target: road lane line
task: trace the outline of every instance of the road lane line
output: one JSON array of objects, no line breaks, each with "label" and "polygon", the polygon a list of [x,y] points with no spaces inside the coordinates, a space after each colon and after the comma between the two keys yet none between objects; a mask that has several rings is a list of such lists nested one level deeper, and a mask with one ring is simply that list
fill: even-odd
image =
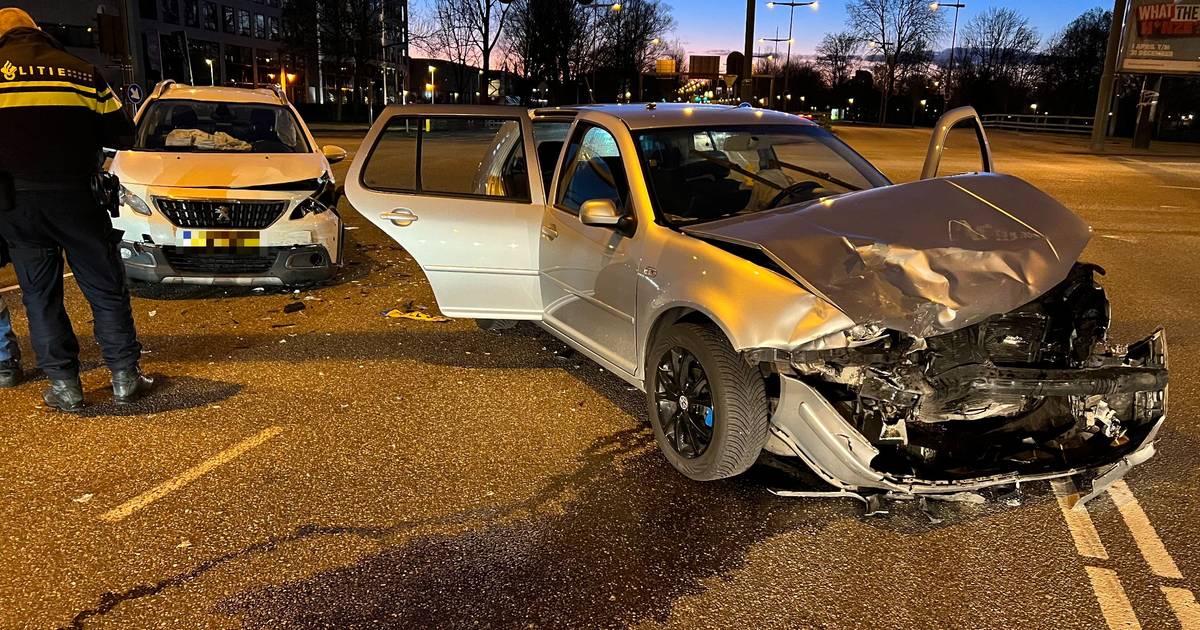
[{"label": "road lane line", "polygon": [[1182,630],[1200,630],[1200,604],[1198,604],[1192,591],[1182,588],[1162,586],[1161,590],[1166,597],[1177,618],[1180,623]]},{"label": "road lane line", "polygon": [[1081,556],[1104,560],[1108,560],[1108,555],[1105,549],[1089,513],[1085,510],[1078,510],[1074,509],[1080,497],[1074,482],[1069,479],[1057,479],[1051,481],[1051,485],[1077,550]]},{"label": "road lane line", "polygon": [[227,463],[279,434],[283,429],[279,426],[272,426],[247,439],[224,450],[180,474],[129,500],[117,507],[101,515],[100,519],[109,522],[117,522],[172,492],[183,487],[219,466]]},{"label": "road lane line", "polygon": [[1130,531],[1141,553],[1154,573],[1161,577],[1173,579],[1182,579],[1182,575],[1142,508],[1124,480],[1119,480],[1109,487],[1108,491]]},{"label": "road lane line", "polygon": [[[16,291],[20,289],[20,285],[14,285],[0,289],[0,294]],[[63,279],[69,278],[74,276],[73,271],[68,273],[64,274]]]},{"label": "road lane line", "polygon": [[1167,185],[1160,185],[1159,187],[1163,188],[1185,190],[1191,190],[1200,191],[1200,187],[1183,186]]},{"label": "road lane line", "polygon": [[1132,608],[1130,601],[1123,588],[1116,572],[1110,569],[1089,566],[1085,566],[1104,619],[1111,630],[1140,630],[1141,626]]}]

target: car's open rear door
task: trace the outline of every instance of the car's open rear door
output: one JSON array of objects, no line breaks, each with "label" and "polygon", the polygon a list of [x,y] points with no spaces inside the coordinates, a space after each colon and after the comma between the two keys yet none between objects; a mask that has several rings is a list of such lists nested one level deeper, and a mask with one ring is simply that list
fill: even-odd
[{"label": "car's open rear door", "polygon": [[491,319],[541,319],[542,305],[539,283],[539,236],[544,200],[540,178],[534,179],[528,156],[535,155],[528,110],[513,107],[416,105],[388,107],[375,122],[355,158],[347,177],[346,194],[354,208],[405,248],[426,273],[442,312],[450,316]]}]

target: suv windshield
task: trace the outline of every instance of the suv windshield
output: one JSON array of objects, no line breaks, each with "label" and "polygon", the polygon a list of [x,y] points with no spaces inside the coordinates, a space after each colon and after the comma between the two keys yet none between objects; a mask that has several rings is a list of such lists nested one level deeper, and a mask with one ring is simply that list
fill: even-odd
[{"label": "suv windshield", "polygon": [[139,123],[134,150],[180,152],[226,153],[297,153],[308,152],[309,148],[299,125],[289,109],[281,106],[263,104],[216,102],[169,99],[152,102]]},{"label": "suv windshield", "polygon": [[755,213],[785,205],[810,201],[829,196],[888,184],[887,179],[862,158],[830,133],[817,127],[802,125],[790,126],[773,125],[711,128],[673,128],[648,130],[634,133],[658,214],[669,226],[691,225],[733,215]]}]

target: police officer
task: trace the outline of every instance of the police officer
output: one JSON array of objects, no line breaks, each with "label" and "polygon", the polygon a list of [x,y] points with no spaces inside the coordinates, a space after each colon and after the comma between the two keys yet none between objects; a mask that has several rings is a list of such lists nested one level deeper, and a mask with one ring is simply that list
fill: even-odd
[{"label": "police officer", "polygon": [[63,252],[80,288],[91,306],[95,335],[112,376],[115,403],[127,405],[151,389],[154,381],[142,375],[139,368],[141,346],[136,336],[129,295],[117,246],[120,237],[92,190],[93,180],[102,169],[102,147],[130,148],[133,132],[131,119],[95,67],[68,53],[21,9],[0,8],[0,175],[12,183],[12,208],[0,213],[0,234],[8,243],[29,320],[31,341],[41,369],[51,382],[43,397],[48,406],[65,411],[79,411],[85,402],[79,377],[79,346],[64,306]]},{"label": "police officer", "polygon": [[[22,374],[20,366],[20,350],[13,329],[8,309],[3,297],[0,295],[0,388],[11,388],[19,384]],[[7,246],[2,238],[0,238],[0,269],[4,268],[9,262]]]}]

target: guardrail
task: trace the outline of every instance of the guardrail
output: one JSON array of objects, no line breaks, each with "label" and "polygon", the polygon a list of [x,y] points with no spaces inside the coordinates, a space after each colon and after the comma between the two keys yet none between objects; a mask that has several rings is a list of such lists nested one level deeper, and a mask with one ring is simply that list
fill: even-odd
[{"label": "guardrail", "polygon": [[1093,118],[1084,116],[1057,116],[1037,114],[988,114],[982,116],[985,127],[994,129],[1079,134],[1085,135],[1091,134],[1093,127]]}]

